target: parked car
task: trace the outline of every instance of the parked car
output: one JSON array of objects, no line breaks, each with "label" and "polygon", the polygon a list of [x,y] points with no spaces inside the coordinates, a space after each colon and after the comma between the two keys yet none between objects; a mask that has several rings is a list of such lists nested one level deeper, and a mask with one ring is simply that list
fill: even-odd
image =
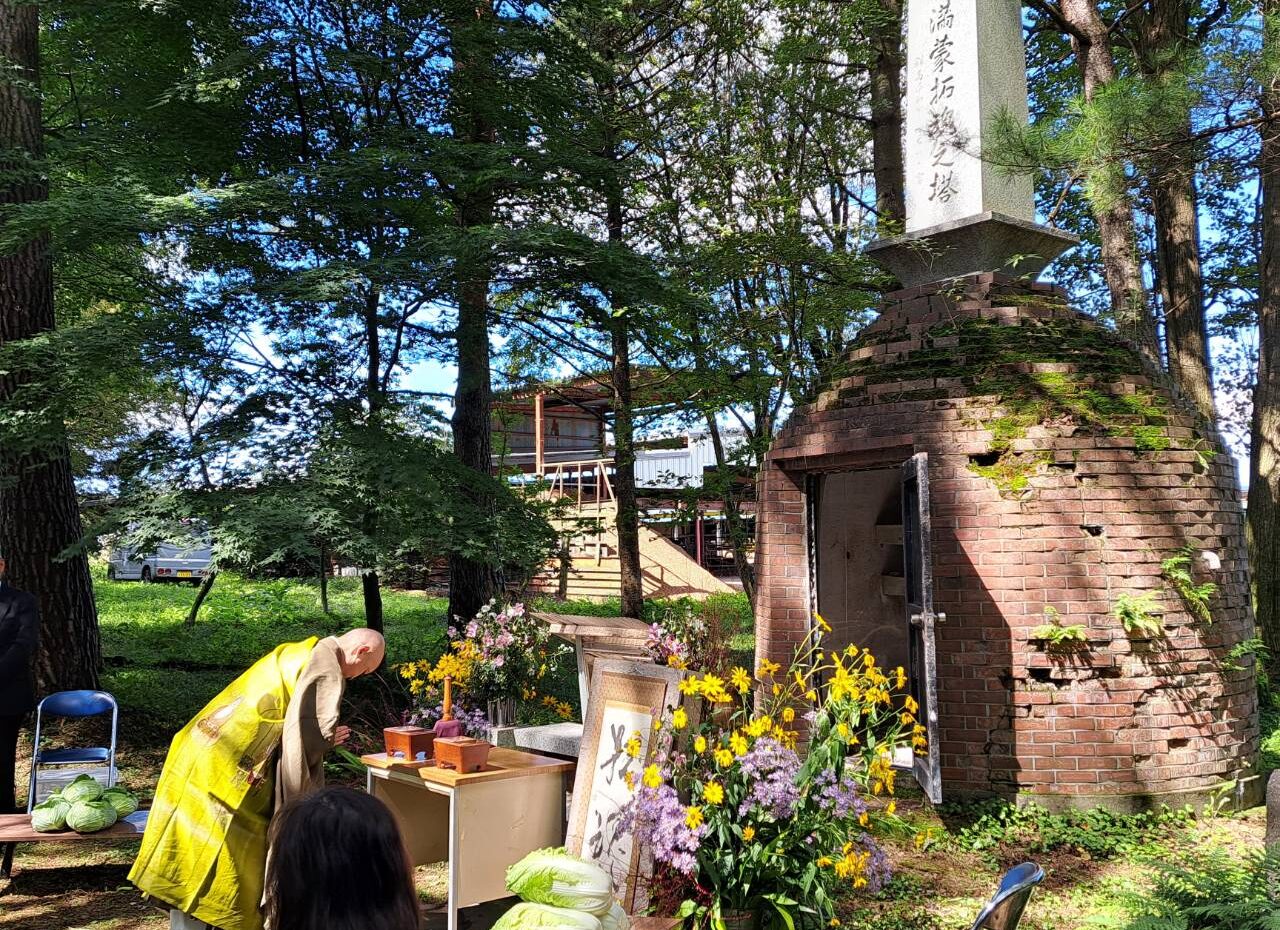
[{"label": "parked car", "polygon": [[162,542],[153,553],[141,553],[129,548],[116,548],[111,551],[107,572],[108,578],[115,580],[140,580],[144,582],[184,582],[199,585],[212,569],[212,552],[209,546],[186,548]]}]

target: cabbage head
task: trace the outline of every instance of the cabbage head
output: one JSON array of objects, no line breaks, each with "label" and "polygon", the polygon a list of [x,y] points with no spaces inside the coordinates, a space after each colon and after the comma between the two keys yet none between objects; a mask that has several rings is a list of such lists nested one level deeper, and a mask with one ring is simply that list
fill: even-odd
[{"label": "cabbage head", "polygon": [[66,824],[78,833],[91,833],[106,829],[118,820],[115,808],[108,801],[94,800],[92,801],[78,801],[72,804],[66,814]]},{"label": "cabbage head", "polygon": [[61,793],[63,798],[72,803],[83,801],[95,801],[101,796],[103,789],[99,782],[92,776],[83,773],[62,789]]},{"label": "cabbage head", "polygon": [[526,901],[601,915],[607,914],[614,900],[611,878],[598,866],[571,855],[561,849],[545,849],[532,852],[506,871],[506,884],[508,889]]},{"label": "cabbage head", "polygon": [[105,790],[99,800],[110,803],[115,810],[119,818],[125,817],[135,812],[139,808],[139,803],[135,795],[126,789],[114,787]]},{"label": "cabbage head", "polygon": [[597,917],[581,911],[554,907],[538,903],[520,902],[508,911],[493,925],[492,930],[601,930],[601,922]]},{"label": "cabbage head", "polygon": [[616,901],[612,903],[608,912],[600,918],[603,930],[629,930],[629,920],[626,913]]},{"label": "cabbage head", "polygon": [[33,807],[31,814],[31,820],[32,828],[37,832],[57,832],[66,828],[66,815],[72,805],[60,797],[51,797]]}]

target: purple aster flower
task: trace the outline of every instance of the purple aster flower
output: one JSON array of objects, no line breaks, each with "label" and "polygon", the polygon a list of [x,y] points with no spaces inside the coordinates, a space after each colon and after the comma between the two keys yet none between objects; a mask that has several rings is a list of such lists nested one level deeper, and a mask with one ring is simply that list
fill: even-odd
[{"label": "purple aster flower", "polygon": [[752,785],[739,810],[740,816],[746,816],[753,806],[780,821],[793,815],[800,799],[800,791],[796,783],[800,770],[800,760],[795,752],[782,746],[777,740],[768,737],[759,739],[747,754],[742,757],[740,766]]},{"label": "purple aster flower", "polygon": [[622,810],[618,831],[633,831],[638,841],[649,845],[656,859],[687,875],[693,875],[697,868],[696,852],[708,829],[705,823],[690,829],[686,820],[686,807],[682,805],[674,788],[665,783],[655,788],[640,787]]}]

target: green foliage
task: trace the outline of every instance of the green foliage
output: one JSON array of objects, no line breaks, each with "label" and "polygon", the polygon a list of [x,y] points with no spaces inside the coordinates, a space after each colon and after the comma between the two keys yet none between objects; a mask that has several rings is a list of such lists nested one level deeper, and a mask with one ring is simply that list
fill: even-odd
[{"label": "green foliage", "polygon": [[1247,667],[1241,662],[1248,657],[1254,658],[1253,666],[1261,679],[1266,675],[1264,665],[1269,655],[1269,651],[1260,636],[1253,636],[1233,646],[1223,658],[1220,667],[1226,671],[1244,671]]},{"label": "green foliage", "polygon": [[1126,903],[1132,917],[1124,930],[1277,930],[1280,926],[1280,900],[1275,895],[1280,882],[1280,848],[1273,847],[1266,851],[1249,851],[1242,855],[1220,849],[1200,850],[1193,856],[1180,857],[1177,861],[1156,863],[1150,889],[1131,896]]},{"label": "green foliage", "polygon": [[1210,608],[1210,601],[1217,592],[1217,585],[1212,582],[1197,583],[1192,571],[1197,550],[1193,545],[1185,545],[1175,554],[1161,561],[1162,576],[1178,595],[1187,611],[1195,618],[1207,624],[1212,624],[1213,618]]},{"label": "green foliage", "polygon": [[1068,650],[1078,648],[1087,644],[1088,640],[1086,627],[1082,624],[1063,625],[1058,611],[1053,606],[1046,606],[1044,611],[1046,623],[1032,630],[1029,634],[1029,640],[1042,642],[1047,650]]},{"label": "green foliage", "polygon": [[974,852],[994,854],[1006,846],[1030,853],[1046,853],[1064,849],[1098,859],[1123,857],[1148,858],[1162,854],[1162,844],[1174,830],[1187,826],[1194,819],[1189,809],[1127,814],[1116,813],[1100,808],[1089,810],[1067,810],[1055,813],[1033,804],[1020,807],[999,800],[968,805],[943,805],[943,820],[956,820],[965,824],[952,832],[949,842],[958,848]]},{"label": "green foliage", "polygon": [[1155,638],[1164,634],[1164,624],[1157,593],[1149,592],[1134,594],[1125,592],[1117,596],[1113,604],[1112,615],[1121,622],[1127,634],[1144,638]]}]

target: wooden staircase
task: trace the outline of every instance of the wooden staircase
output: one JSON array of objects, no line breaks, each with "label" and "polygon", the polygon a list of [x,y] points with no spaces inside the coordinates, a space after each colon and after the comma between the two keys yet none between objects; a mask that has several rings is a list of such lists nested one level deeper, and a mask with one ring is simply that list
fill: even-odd
[{"label": "wooden staircase", "polygon": [[[550,483],[549,497],[571,503],[564,515],[551,521],[565,542],[568,559],[554,558],[531,580],[530,591],[547,596],[563,595],[571,599],[602,600],[619,596],[621,579],[616,522],[617,509],[607,471],[609,463],[601,459],[590,463],[566,463],[577,468],[576,481],[566,481],[566,466],[558,466],[546,476]],[[701,566],[680,547],[642,524],[639,529],[643,591],[646,598],[690,597],[700,599],[712,594],[732,593],[734,589]]]}]

